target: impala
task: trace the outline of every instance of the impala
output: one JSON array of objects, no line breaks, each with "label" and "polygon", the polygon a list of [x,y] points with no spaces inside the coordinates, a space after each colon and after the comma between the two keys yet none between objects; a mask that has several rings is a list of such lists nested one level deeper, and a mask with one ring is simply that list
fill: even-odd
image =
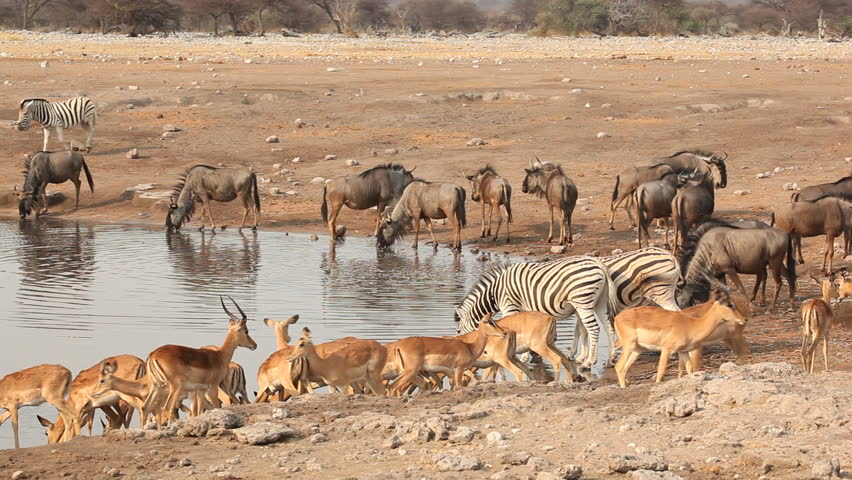
[{"label": "impala", "polygon": [[65,427],[63,439],[72,439],[78,427],[76,416],[64,399],[70,387],[71,381],[71,372],[63,366],[46,364],[29,368],[12,373],[0,379],[0,409],[7,410],[0,415],[0,426],[10,417],[12,422],[16,450],[19,446],[19,408],[25,406],[37,406],[46,402],[57,408],[63,418]]}]

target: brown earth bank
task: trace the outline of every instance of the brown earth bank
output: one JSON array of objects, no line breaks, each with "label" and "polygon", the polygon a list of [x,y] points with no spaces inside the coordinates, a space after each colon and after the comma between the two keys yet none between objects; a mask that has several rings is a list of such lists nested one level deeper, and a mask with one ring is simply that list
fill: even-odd
[{"label": "brown earth bank", "polygon": [[[691,147],[728,153],[728,188],[716,192],[716,210],[722,218],[768,218],[770,210],[790,198],[784,184],[804,185],[832,181],[849,174],[852,151],[851,45],[771,39],[542,39],[489,39],[343,40],[324,37],[292,44],[274,40],[150,39],[13,34],[0,36],[0,121],[14,121],[21,98],[88,95],[99,105],[94,151],[86,156],[96,184],[94,196],[84,189],[78,211],[67,201],[51,207],[53,215],[71,220],[163,224],[167,192],[186,168],[197,163],[250,166],[261,176],[262,229],[315,233],[328,240],[319,213],[323,180],[389,162],[402,163],[423,178],[465,184],[464,171],[490,163],[514,185],[512,244],[479,239],[479,207],[469,203],[464,256],[473,248],[489,248],[538,259],[551,255],[547,242],[547,211],[540,199],[520,193],[524,167],[535,157],[560,163],[581,191],[574,218],[575,244],[566,254],[608,254],[614,249],[635,249],[635,235],[620,212],[613,232],[606,225],[614,177],[622,168]],[[771,458],[803,458],[797,466],[774,459],[766,478],[799,478],[850,438],[847,423],[844,435],[807,429],[802,448],[786,433],[771,438],[755,430],[733,441],[724,436],[754,423],[795,427],[812,402],[830,402],[829,389],[849,387],[847,372],[806,378],[792,372],[780,385],[804,393],[788,414],[773,416],[762,400],[728,427],[691,423],[702,417],[709,423],[730,416],[736,401],[676,422],[652,414],[647,384],[624,391],[596,384],[594,390],[526,385],[483,385],[469,391],[423,397],[404,404],[392,399],[326,397],[299,401],[283,407],[326,430],[316,411],[363,409],[432,417],[484,396],[531,404],[468,424],[482,431],[470,447],[492,474],[503,468],[497,455],[519,449],[549,460],[545,473],[571,463],[583,466],[591,478],[615,476],[605,470],[609,454],[634,452],[637,447],[680,451],[696,470],[674,472],[686,478],[727,477],[759,478],[764,463],[739,458],[754,448]],[[328,444],[299,443],[246,450],[230,440],[141,440],[113,450],[114,439],[81,439],[67,445],[0,454],[2,469],[47,478],[70,472],[89,479],[106,467],[149,478],[195,475],[252,478],[268,476],[365,476],[385,468],[416,478],[441,475],[425,450],[447,443],[405,444],[406,456],[380,447],[390,434],[384,431],[359,444],[362,433],[329,433]],[[760,307],[746,330],[754,361],[792,362],[798,371],[799,325],[784,303],[772,313]],[[42,132],[37,129],[0,135],[1,216],[17,215],[13,187],[20,184],[23,154],[41,149]],[[800,266],[799,302],[818,293],[805,273],[817,271],[823,240],[805,239],[806,265]],[[832,335],[832,369],[848,371],[852,365],[849,331],[835,326]],[[342,211],[340,223],[354,236],[371,236],[375,211]],[[217,222],[233,227],[241,214],[235,204],[214,204]],[[712,346],[705,355],[708,370],[733,357],[729,351]],[[487,444],[483,437],[496,428],[510,438],[508,450]],[[666,433],[682,427],[699,442],[683,442]],[[186,456],[197,466],[166,468],[166,462]],[[296,451],[279,471],[279,448]],[[637,419],[621,432],[621,418],[649,418],[647,428]],[[73,199],[73,188],[68,184],[49,188]],[[535,475],[534,466],[513,467],[518,476]],[[437,226],[441,243],[450,241],[448,227]],[[588,435],[572,444],[573,428],[582,428]],[[527,426],[513,427],[517,415],[527,415]],[[82,141],[82,131],[71,129],[66,138]],[[152,184],[148,191],[126,192],[138,184]],[[262,416],[270,407],[241,407]],[[600,420],[587,426],[553,422]],[[325,470],[309,473],[311,457]],[[141,158],[128,160],[126,152],[137,147]],[[163,139],[166,124],[181,129]],[[579,405],[583,411],[550,415]],[[789,450],[770,451],[790,440]],[[221,472],[209,472],[212,463],[223,465]],[[473,137],[486,144],[467,147]],[[485,475],[478,473],[453,473],[459,477]],[[243,463],[226,463],[241,454]],[[274,134],[280,143],[264,142]]]},{"label": "brown earth bank", "polygon": [[849,478],[852,446],[852,373],[838,372],[805,375],[789,363],[758,363],[740,367],[728,362],[713,373],[702,372],[660,384],[633,386],[625,390],[595,382],[582,384],[480,383],[456,392],[433,393],[404,398],[332,394],[299,397],[285,404],[251,405],[212,411],[163,430],[120,430],[103,437],[79,438],[70,443],[0,453],[0,478],[153,479],[212,478],[241,479],[312,478],[422,479],[437,478],[549,479],[816,479]]}]

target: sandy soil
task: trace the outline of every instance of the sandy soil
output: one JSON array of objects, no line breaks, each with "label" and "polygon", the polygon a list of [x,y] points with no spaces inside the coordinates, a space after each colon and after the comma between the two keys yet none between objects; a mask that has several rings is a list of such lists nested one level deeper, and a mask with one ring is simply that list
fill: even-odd
[{"label": "sandy soil", "polygon": [[[319,214],[322,186],[310,180],[354,173],[383,162],[400,162],[426,179],[465,183],[463,171],[490,163],[515,186],[511,245],[480,240],[478,206],[468,205],[469,228],[464,232],[465,249],[482,246],[529,257],[546,257],[547,210],[540,199],[520,193],[524,167],[535,157],[560,163],[580,188],[580,203],[574,217],[576,242],[568,254],[608,254],[613,248],[633,249],[635,239],[622,212],[613,233],[605,227],[614,177],[623,167],[692,147],[729,153],[729,187],[717,193],[717,210],[723,218],[767,218],[771,209],[790,197],[784,183],[816,184],[848,175],[852,148],[851,45],[761,38],[715,39],[614,39],[440,38],[343,40],[321,35],[298,39],[136,39],[0,33],[0,121],[15,120],[20,98],[86,94],[100,105],[94,152],[86,156],[96,183],[95,195],[83,192],[79,211],[66,202],[53,208],[54,215],[70,219],[163,224],[165,200],[124,193],[132,185],[154,183],[153,193],[166,192],[186,167],[198,163],[251,166],[262,178],[262,228],[316,233],[327,240]],[[799,335],[793,312],[768,314],[761,308],[748,328],[754,361],[798,361]],[[164,457],[147,453],[165,447],[174,458],[204,449],[174,440],[110,454],[93,452],[103,440],[93,439],[61,447],[59,457],[68,465],[121,454],[123,472],[134,467],[130,457],[142,454],[140,463],[163,465]],[[0,197],[0,215],[16,215],[12,187],[19,181],[22,155],[41,147],[41,130],[0,135],[2,188],[9,192]],[[571,401],[587,402],[593,415],[646,402],[647,386],[626,395],[603,388],[592,397],[570,391]],[[44,467],[50,448],[0,456],[8,468],[57,472]],[[340,219],[352,235],[369,236],[375,212],[344,210]],[[833,368],[848,371],[852,365],[849,331],[835,329]],[[819,258],[823,239],[805,239],[806,264],[798,272],[807,274]],[[240,219],[236,205],[216,205],[213,210],[219,222],[232,226]],[[732,355],[723,349],[710,349],[706,368],[713,369]],[[803,275],[799,298],[815,296],[815,286]],[[528,391],[549,392],[544,387],[500,387],[505,395]],[[232,444],[213,442],[219,464]],[[166,123],[180,128],[173,138],[161,139]],[[141,159],[127,159],[125,153],[138,147]],[[83,141],[82,131],[72,129],[67,138]],[[487,145],[466,147],[471,138],[482,138]],[[442,243],[450,239],[447,227],[438,227]],[[434,397],[450,403],[467,394]],[[53,188],[73,197],[71,184]],[[264,143],[269,135],[279,136],[281,143]],[[368,449],[358,451],[359,459],[371,457]],[[417,461],[389,456],[409,466]],[[570,463],[574,450],[556,464]],[[782,168],[763,180],[755,176]],[[294,194],[270,194],[271,187]],[[150,478],[174,478],[149,471]],[[205,465],[198,475],[211,476]],[[296,118],[308,123],[296,129]],[[601,447],[598,458],[611,452]],[[361,165],[345,165],[352,158]]]}]

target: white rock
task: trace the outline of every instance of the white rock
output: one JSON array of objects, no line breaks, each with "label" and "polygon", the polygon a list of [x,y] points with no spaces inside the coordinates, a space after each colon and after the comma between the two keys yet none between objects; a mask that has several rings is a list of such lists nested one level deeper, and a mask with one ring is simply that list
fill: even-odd
[{"label": "white rock", "polygon": [[606,132],[598,132],[596,136],[598,138],[602,138],[611,137],[609,136],[611,135]]},{"label": "white rock", "polygon": [[569,83],[573,80],[570,78],[562,78],[561,82],[565,83]]},{"label": "white rock", "polygon": [[273,195],[277,195],[281,193],[281,189],[277,187],[272,187],[269,189],[269,193]]},{"label": "white rock", "polygon": [[272,418],[275,419],[284,419],[288,417],[288,411],[282,408],[273,408],[272,413]]},{"label": "white rock", "polygon": [[276,136],[274,135],[270,135],[272,136],[268,136],[265,141],[267,143],[279,143],[280,139]]},{"label": "white rock", "polygon": [[167,124],[163,126],[163,132],[177,132],[181,131],[181,129],[172,124]]},{"label": "white rock", "polygon": [[591,107],[590,103],[587,103],[583,106],[586,108],[591,108]]},{"label": "white rock", "polygon": [[734,195],[739,196],[743,196],[751,193],[751,190],[747,190],[749,189],[745,190],[735,190],[733,193]]},{"label": "white rock", "polygon": [[293,190],[289,190],[285,192],[285,195],[292,196],[293,196],[298,194],[298,192]]},{"label": "white rock", "polygon": [[128,159],[138,159],[139,155],[138,148],[134,148],[127,152],[126,157]]},{"label": "white rock", "polygon": [[604,103],[603,105],[602,103],[600,108],[611,108],[612,106],[612,104],[608,103]]},{"label": "white rock", "polygon": [[300,158],[302,157],[294,157],[291,161],[291,163],[301,163],[304,161]]},{"label": "white rock", "polygon": [[46,59],[45,61],[40,62],[40,67],[43,68],[47,68],[49,67],[49,63]]},{"label": "white rock", "polygon": [[282,164],[278,163],[274,164],[272,166],[273,171],[274,170],[281,170],[282,168]]},{"label": "white rock", "polygon": [[311,181],[310,183],[313,184],[322,184],[326,183],[326,179],[322,177],[314,177]]},{"label": "white rock", "polygon": [[799,187],[797,183],[793,182],[789,182],[789,183],[784,184],[782,188],[786,191],[790,191],[799,190]]},{"label": "white rock", "polygon": [[139,86],[134,85],[130,85],[129,87],[128,85],[128,90],[139,90]]},{"label": "white rock", "polygon": [[772,174],[771,172],[761,172],[763,173],[758,173],[756,176],[757,179],[762,179],[769,178],[773,175]]},{"label": "white rock", "polygon": [[345,164],[348,166],[356,166],[360,165],[360,162],[354,159],[349,159],[345,161]]},{"label": "white rock", "polygon": [[467,146],[471,147],[472,146],[477,146],[486,145],[486,142],[481,138],[473,138],[467,142]]},{"label": "white rock", "polygon": [[19,470],[12,473],[11,478],[13,480],[17,480],[26,478],[26,476],[25,472]]},{"label": "white rock", "polygon": [[618,248],[611,250],[611,255],[618,255],[624,253],[623,249]]},{"label": "white rock", "polygon": [[784,172],[785,170],[785,168],[783,167],[775,167],[773,171],[774,174],[778,174]]},{"label": "white rock", "polygon": [[324,159],[327,161],[332,160],[338,159],[337,158],[337,156],[332,154],[328,154],[330,155],[325,155]]},{"label": "white rock", "polygon": [[340,69],[333,67],[328,67],[327,70],[327,72],[340,72]]},{"label": "white rock", "polygon": [[577,94],[582,94],[586,93],[586,90],[579,88],[575,88],[570,91],[570,93]]},{"label": "white rock", "polygon": [[[500,442],[504,440],[504,436],[501,432],[497,431],[491,431],[486,437],[486,439],[487,443],[491,444]],[[564,248],[564,246],[561,247]]]},{"label": "white rock", "polygon": [[295,124],[297,128],[301,128],[307,125],[307,122],[300,118],[298,118],[295,120]]},{"label": "white rock", "polygon": [[175,138],[175,136],[176,136],[174,132],[164,132],[161,137],[162,139],[166,139]]},{"label": "white rock", "polygon": [[552,253],[556,254],[560,254],[564,253],[567,249],[567,247],[563,245],[554,245],[556,246],[551,246],[550,251]]}]

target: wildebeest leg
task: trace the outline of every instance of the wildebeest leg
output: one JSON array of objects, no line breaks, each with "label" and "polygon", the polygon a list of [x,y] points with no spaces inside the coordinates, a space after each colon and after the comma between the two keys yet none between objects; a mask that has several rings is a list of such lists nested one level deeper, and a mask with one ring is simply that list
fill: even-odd
[{"label": "wildebeest leg", "polygon": [[[433,227],[431,220],[432,219],[426,218],[423,219],[426,224],[430,233],[432,240],[434,249],[436,249],[437,251],[438,246],[438,242],[434,234]],[[418,221],[418,225],[419,227],[419,223]]]},{"label": "wildebeest leg", "polygon": [[42,185],[41,190],[41,194],[42,208],[41,213],[45,215],[48,211],[48,204],[46,194],[46,183]]},{"label": "wildebeest leg", "polygon": [[[571,210],[562,209],[563,223],[563,230],[567,223],[567,228],[568,234],[567,243],[569,246],[573,246],[573,231],[571,217]],[[564,229],[563,231],[563,237],[564,235]]]},{"label": "wildebeest leg", "polygon": [[461,252],[461,233],[462,225],[460,220],[455,214],[451,214],[450,216],[454,230],[455,234],[455,241],[454,250]]},{"label": "wildebeest leg", "polygon": [[418,212],[413,216],[415,227],[415,236],[414,241],[411,248],[416,249],[418,248],[419,235],[420,229],[420,213]]},{"label": "wildebeest leg", "polygon": [[[759,292],[761,285],[766,279],[766,271],[757,274],[751,298],[751,302],[753,303],[756,301],[758,292]],[[765,303],[765,295],[764,297],[761,303]]]},{"label": "wildebeest leg", "polygon": [[[382,215],[387,207],[387,203],[378,202],[377,206],[376,227],[373,237],[378,236],[380,231]],[[336,232],[332,231],[332,236],[334,236]],[[339,211],[339,206],[338,209]]]},{"label": "wildebeest leg", "polygon": [[669,249],[670,246],[669,241],[669,235],[671,226],[670,223],[670,218],[666,218],[665,220],[664,218],[665,237],[664,246],[665,249]]},{"label": "wildebeest leg", "polygon": [[737,289],[742,293],[743,297],[748,298],[747,294],[743,285],[735,269],[731,268],[725,271],[725,272],[731,279]]},{"label": "wildebeest leg", "polygon": [[79,198],[81,186],[81,182],[78,178],[74,179],[72,178],[71,180],[74,184],[76,193],[75,200],[75,204],[74,209],[76,210],[79,206]]},{"label": "wildebeest leg", "polygon": [[[496,230],[494,234],[494,242],[497,242],[499,234],[500,231],[502,226],[503,220],[503,215],[500,204],[499,203],[497,207],[498,219],[498,224]],[[508,242],[508,232],[507,234],[507,244]],[[508,228],[508,220],[507,222],[507,230]]]},{"label": "wildebeest leg", "polygon": [[[250,209],[249,202],[249,194],[245,194],[245,195],[241,193],[239,196],[241,202],[242,202],[244,210],[244,214],[243,214],[240,226],[237,231],[241,231],[245,226],[245,221],[248,215]],[[256,213],[255,215],[255,224],[256,222]]]},{"label": "wildebeest leg", "polygon": [[636,217],[634,217],[632,208],[634,200],[632,194],[627,197],[625,208],[627,212],[632,228],[633,227],[637,226],[637,221]]},{"label": "wildebeest leg", "polygon": [[50,132],[48,128],[43,128],[44,139],[43,146],[43,151],[48,151],[48,145],[50,136]]},{"label": "wildebeest leg", "polygon": [[[215,222],[212,216],[212,212],[210,206],[210,202],[209,198],[207,199],[202,199],[203,208],[207,215],[210,221],[212,231],[215,235],[216,226],[215,228]],[[203,218],[202,220],[202,229],[203,227]]]},{"label": "wildebeest leg", "polygon": [[[826,242],[824,255],[822,267],[822,273],[827,274],[831,271],[833,266],[834,246],[834,236],[830,234],[826,234]],[[827,269],[825,268],[827,263]]]},{"label": "wildebeest leg", "polygon": [[554,214],[553,209],[554,211],[553,205],[549,203],[548,205],[550,213],[549,234],[548,232],[547,243],[551,243],[553,235],[553,230]]},{"label": "wildebeest leg", "polygon": [[792,240],[794,245],[797,250],[798,256],[797,262],[800,264],[804,264],[804,260],[802,255],[801,244],[801,235],[795,234],[794,233]]},{"label": "wildebeest leg", "polygon": [[[488,219],[488,226],[487,230],[486,235],[487,236],[491,235],[492,228],[493,210],[494,209],[493,204],[489,204]],[[498,213],[499,215],[499,211],[498,209]]]},{"label": "wildebeest leg", "polygon": [[483,198],[481,202],[480,201],[481,207],[481,217],[482,221],[481,230],[481,234],[480,238],[485,238],[486,236],[486,219],[485,212],[486,208],[485,203]]},{"label": "wildebeest leg", "polygon": [[[333,245],[336,237],[336,220],[343,205],[343,202],[338,203],[331,201],[331,206],[330,213],[328,219],[328,224],[330,237],[330,241]],[[380,219],[380,213],[379,216]]]},{"label": "wildebeest leg", "polygon": [[[772,272],[773,280],[776,286],[775,294],[774,295],[772,305],[773,309],[776,304],[782,287],[782,270],[780,270],[784,267],[780,264],[776,266],[772,266]],[[765,296],[766,280],[764,280],[763,291],[764,289],[762,296],[765,302]],[[791,300],[791,304],[790,308],[792,308],[793,304]],[[790,287],[792,291],[792,286],[790,286]]]}]

